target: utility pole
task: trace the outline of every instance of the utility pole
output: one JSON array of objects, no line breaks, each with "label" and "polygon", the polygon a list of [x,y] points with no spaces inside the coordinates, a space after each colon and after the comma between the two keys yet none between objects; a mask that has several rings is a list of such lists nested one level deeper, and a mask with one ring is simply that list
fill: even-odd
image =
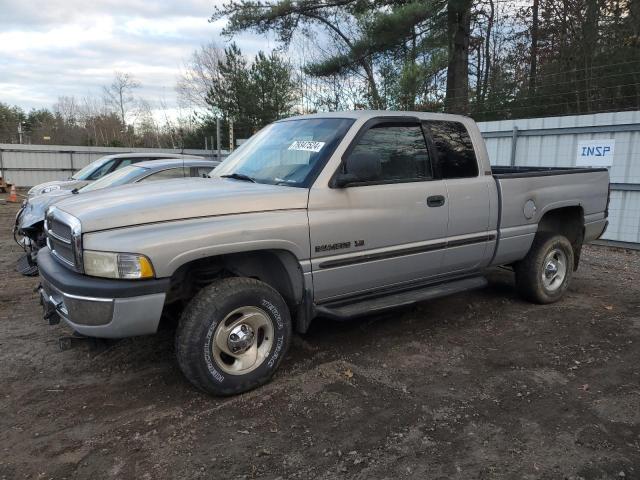
[{"label": "utility pole", "polygon": [[23,137],[22,122],[19,122],[17,127],[17,131],[19,136],[19,144],[22,144],[23,142]]},{"label": "utility pole", "polygon": [[216,140],[217,156],[217,160],[221,160],[221,129],[220,118],[216,118]]},{"label": "utility pole", "polygon": [[232,119],[229,122],[229,151],[233,153],[234,147],[234,132],[233,127],[234,123]]}]

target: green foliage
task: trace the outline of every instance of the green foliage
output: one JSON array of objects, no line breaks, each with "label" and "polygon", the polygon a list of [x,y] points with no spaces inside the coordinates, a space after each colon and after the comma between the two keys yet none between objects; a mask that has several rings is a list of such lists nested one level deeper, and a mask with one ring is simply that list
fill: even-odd
[{"label": "green foliage", "polygon": [[468,101],[470,113],[480,120],[500,118],[570,114],[640,108],[640,0],[615,1],[605,0],[539,0],[538,28],[533,32],[532,3],[501,2],[497,0],[276,0],[272,1],[232,0],[214,11],[212,20],[228,18],[225,34],[232,35],[246,31],[274,34],[283,44],[289,45],[296,34],[304,35],[324,53],[303,64],[303,74],[324,80],[329,92],[320,91],[318,107],[343,105],[339,90],[331,86],[336,78],[358,79],[364,87],[365,108],[406,108],[442,110],[448,97],[448,106],[465,112]]},{"label": "green foliage", "polygon": [[474,116],[478,120],[579,114],[640,108],[640,42],[636,33],[640,27],[640,16],[634,16],[634,4],[640,8],[640,1],[614,2],[595,0],[579,0],[559,3],[548,0],[539,0],[540,27],[537,33],[537,68],[534,76],[531,69],[532,13],[529,7],[518,10],[511,19],[514,25],[523,25],[527,27],[509,39],[504,50],[495,56],[489,78],[487,97],[483,103],[478,103]]},{"label": "green foliage", "polygon": [[297,90],[291,65],[274,52],[269,55],[259,52],[250,65],[238,47],[233,43],[224,51],[224,59],[219,62],[217,76],[214,80],[208,96],[207,102],[215,112],[220,112],[226,122],[233,121],[236,138],[247,138],[258,129],[271,122],[290,115],[297,97]]},{"label": "green foliage", "polygon": [[[426,102],[426,86],[432,78],[419,76],[432,72],[431,56],[447,46],[446,31],[446,0],[338,0],[327,2],[312,0],[281,0],[274,2],[257,2],[253,0],[234,0],[216,9],[211,20],[228,18],[225,34],[232,35],[246,30],[261,33],[272,32],[283,44],[288,45],[296,32],[315,39],[320,29],[323,38],[330,42],[331,46],[327,54],[304,65],[303,70],[308,75],[327,78],[334,76],[361,75],[368,82],[365,94],[369,108],[398,108]],[[425,44],[439,44],[430,51],[424,49]]]},{"label": "green foliage", "polygon": [[16,141],[18,135],[17,130],[18,124],[26,119],[26,117],[23,110],[16,106],[12,106],[0,102],[0,143],[12,143]]}]

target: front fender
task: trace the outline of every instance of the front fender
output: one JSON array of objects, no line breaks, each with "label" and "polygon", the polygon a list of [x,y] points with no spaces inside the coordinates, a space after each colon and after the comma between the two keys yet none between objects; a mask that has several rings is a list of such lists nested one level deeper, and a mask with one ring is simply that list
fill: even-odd
[{"label": "front fender", "polygon": [[310,251],[308,225],[306,210],[296,209],[190,219],[151,224],[87,233],[83,237],[84,248],[91,250],[124,252],[144,254],[151,260],[157,277],[170,277],[178,268],[194,260],[215,256],[261,250],[282,250],[290,252],[301,264],[307,265]]},{"label": "front fender", "polygon": [[28,209],[25,207],[21,212],[20,216],[17,220],[17,227],[19,231],[37,227],[37,224],[44,222],[45,212],[43,209]]}]

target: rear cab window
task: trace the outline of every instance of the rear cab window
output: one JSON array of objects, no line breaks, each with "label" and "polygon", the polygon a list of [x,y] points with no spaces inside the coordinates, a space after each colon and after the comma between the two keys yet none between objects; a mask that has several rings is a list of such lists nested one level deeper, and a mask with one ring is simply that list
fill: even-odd
[{"label": "rear cab window", "polygon": [[478,163],[471,138],[466,128],[462,123],[455,121],[445,121],[429,120],[422,123],[435,148],[434,169],[437,176],[443,179],[478,177]]}]

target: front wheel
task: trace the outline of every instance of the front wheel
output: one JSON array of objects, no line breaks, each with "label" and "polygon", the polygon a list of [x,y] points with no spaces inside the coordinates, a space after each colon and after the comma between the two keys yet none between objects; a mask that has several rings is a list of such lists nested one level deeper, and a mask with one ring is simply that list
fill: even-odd
[{"label": "front wheel", "polygon": [[189,381],[199,388],[215,395],[233,395],[253,389],[267,382],[273,375],[288,349],[291,337],[291,320],[287,305],[277,291],[266,284],[255,279],[231,277],[219,280],[202,289],[191,301],[183,313],[176,334],[176,355],[181,369]]},{"label": "front wheel", "polygon": [[517,289],[524,298],[535,303],[546,304],[558,301],[563,295],[567,289],[573,272],[574,254],[572,246],[568,239],[564,236],[547,232],[537,234],[532,246],[526,257],[515,265],[516,281]]}]

